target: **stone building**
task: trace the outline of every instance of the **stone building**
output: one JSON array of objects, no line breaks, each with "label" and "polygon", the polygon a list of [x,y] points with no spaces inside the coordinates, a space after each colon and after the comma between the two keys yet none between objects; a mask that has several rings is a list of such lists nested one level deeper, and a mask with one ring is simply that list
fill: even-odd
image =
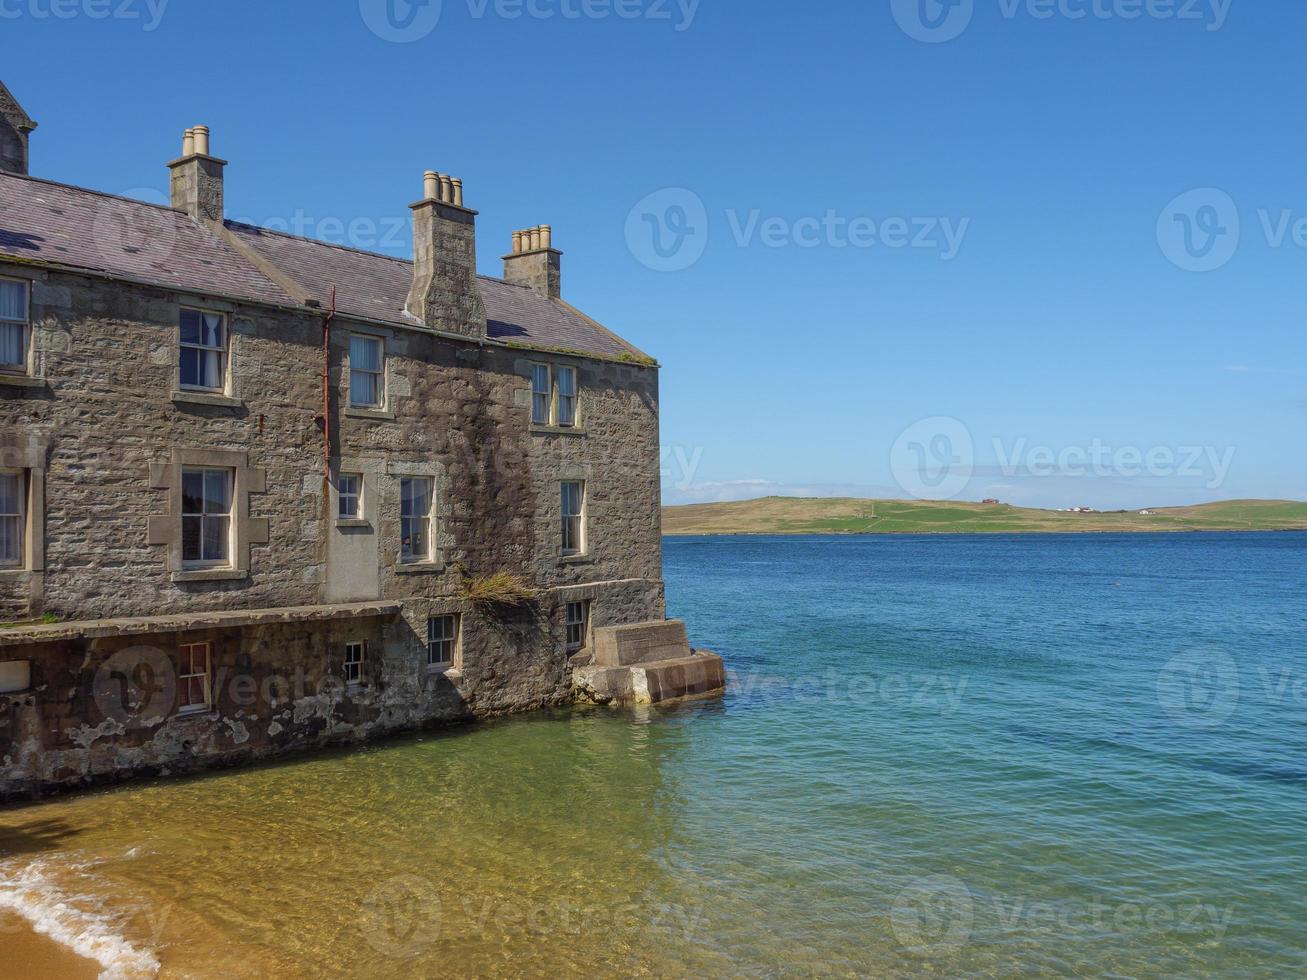
[{"label": "stone building", "polygon": [[[572,697],[574,666],[587,664],[596,630],[665,620],[660,535],[658,364],[561,298],[561,257],[547,225],[514,234],[501,279],[477,275],[476,218],[459,179],[428,172],[413,211],[414,261],[409,262],[230,222],[224,215],[224,161],[212,153],[207,127],[188,130],[171,171],[171,208],[37,179],[28,174],[28,136],[36,126],[0,84],[0,622],[16,623],[0,630],[0,796],[233,762],[434,724],[556,704]],[[524,605],[474,603],[468,588],[505,573],[538,592]]]}]

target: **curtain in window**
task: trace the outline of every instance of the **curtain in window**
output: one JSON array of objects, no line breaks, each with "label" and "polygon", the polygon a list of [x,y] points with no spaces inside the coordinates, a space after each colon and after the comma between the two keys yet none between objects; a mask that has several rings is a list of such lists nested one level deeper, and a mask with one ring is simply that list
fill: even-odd
[{"label": "curtain in window", "polygon": [[430,494],[430,481],[423,479],[403,479],[401,485],[401,558],[405,560],[424,560],[430,555],[429,538],[431,505]]},{"label": "curtain in window", "polygon": [[25,329],[21,324],[0,322],[0,364],[10,366],[20,366],[26,364],[25,335]]},{"label": "curtain in window", "polygon": [[190,562],[219,563],[229,561],[231,528],[232,482],[230,471],[217,470],[189,470],[183,472],[182,494],[183,498],[183,560]]},{"label": "curtain in window", "polygon": [[381,342],[372,338],[352,337],[350,348],[350,379],[351,403],[360,406],[375,406],[381,404],[382,348]]},{"label": "curtain in window", "polygon": [[224,368],[226,352],[225,319],[222,315],[186,310],[181,313],[180,328],[180,380],[184,386],[221,390],[225,387]]},{"label": "curtain in window", "polygon": [[545,365],[533,365],[532,370],[533,402],[533,412],[532,419],[534,423],[542,425],[550,424],[550,368]]},{"label": "curtain in window", "polygon": [[576,373],[574,368],[559,369],[558,377],[559,395],[558,422],[559,426],[573,426],[576,421]]},{"label": "curtain in window", "polygon": [[562,483],[562,545],[564,554],[578,554],[582,548],[582,522],[581,518],[583,490],[582,483]]},{"label": "curtain in window", "polygon": [[23,533],[22,504],[21,496],[23,487],[23,478],[17,474],[0,474],[0,563],[11,565],[20,563],[22,559],[22,537]]},{"label": "curtain in window", "polygon": [[10,281],[0,281],[0,320],[7,320],[25,322],[27,318],[27,285],[23,283]]}]

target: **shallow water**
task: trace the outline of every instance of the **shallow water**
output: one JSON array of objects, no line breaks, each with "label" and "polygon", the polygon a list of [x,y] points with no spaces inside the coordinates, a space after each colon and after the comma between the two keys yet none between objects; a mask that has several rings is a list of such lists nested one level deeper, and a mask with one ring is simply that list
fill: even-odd
[{"label": "shallow water", "polygon": [[695,642],[724,654],[736,674],[727,697],[660,711],[583,710],[515,720],[258,769],[126,788],[0,813],[0,911],[14,908],[124,976],[163,976],[684,975],[1009,975],[1015,972],[1092,975],[1283,976],[1307,972],[1307,534],[904,538],[669,539],[666,551],[670,612],[688,619]]}]

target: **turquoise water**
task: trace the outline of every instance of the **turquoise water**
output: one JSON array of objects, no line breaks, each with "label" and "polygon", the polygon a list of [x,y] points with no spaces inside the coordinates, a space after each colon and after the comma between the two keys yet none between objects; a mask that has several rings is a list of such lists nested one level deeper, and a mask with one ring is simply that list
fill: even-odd
[{"label": "turquoise water", "polygon": [[559,712],[205,778],[140,785],[0,813],[0,911],[13,910],[114,968],[116,976],[891,976],[1300,976],[1307,966],[1307,534],[669,539],[666,549],[670,612],[687,619],[696,644],[725,654],[735,674],[727,696],[670,709]]}]

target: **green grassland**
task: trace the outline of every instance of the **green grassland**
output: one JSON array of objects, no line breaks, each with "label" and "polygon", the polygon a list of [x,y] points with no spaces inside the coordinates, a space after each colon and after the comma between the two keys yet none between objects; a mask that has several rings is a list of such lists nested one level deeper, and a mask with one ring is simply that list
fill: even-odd
[{"label": "green grassland", "polygon": [[1290,501],[1240,500],[1173,508],[1158,508],[1149,516],[1137,512],[1069,513],[1011,506],[956,502],[769,497],[757,500],[668,507],[663,512],[663,533],[670,535],[790,534],[1147,532],[1245,530],[1307,530],[1307,503]]}]

